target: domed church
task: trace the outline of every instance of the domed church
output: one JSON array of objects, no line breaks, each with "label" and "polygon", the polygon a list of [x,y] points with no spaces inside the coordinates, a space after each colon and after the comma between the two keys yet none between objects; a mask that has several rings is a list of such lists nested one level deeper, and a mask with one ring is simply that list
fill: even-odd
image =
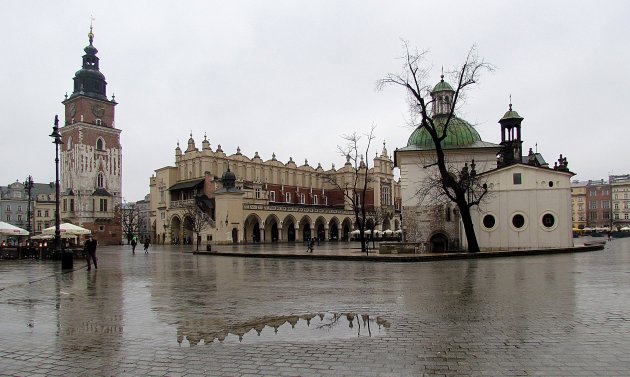
[{"label": "domed church", "polygon": [[[465,120],[454,115],[450,120],[446,137],[442,142],[448,170],[454,173],[470,169],[475,171],[480,185],[485,184],[488,191],[480,205],[470,208],[476,235],[481,251],[573,247],[571,216],[571,198],[570,179],[574,174],[568,170],[566,158],[560,157],[554,167],[550,167],[540,154],[529,149],[528,155],[522,156],[521,124],[523,119],[509,104],[509,109],[500,120],[501,140],[499,144],[483,141],[473,126]],[[463,251],[467,249],[467,241],[457,206],[453,203],[443,200],[432,187],[439,182],[439,173],[436,163],[435,145],[428,131],[420,125],[412,132],[405,147],[396,149],[394,153],[394,163],[400,170],[402,226],[405,241],[419,243],[421,250],[429,252]],[[447,121],[455,92],[451,85],[442,78],[431,92],[432,102],[431,117],[438,131],[442,131]]]}]

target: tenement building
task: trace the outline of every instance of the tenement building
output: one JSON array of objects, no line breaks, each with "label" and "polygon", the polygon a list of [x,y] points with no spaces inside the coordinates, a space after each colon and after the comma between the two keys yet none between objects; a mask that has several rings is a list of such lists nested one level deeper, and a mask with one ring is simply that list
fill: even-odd
[{"label": "tenement building", "polygon": [[[475,172],[480,184],[485,184],[488,192],[479,206],[471,208],[475,232],[481,250],[505,250],[535,248],[569,247],[573,245],[571,214],[571,178],[574,174],[568,170],[567,159],[560,156],[554,167],[549,167],[542,155],[529,149],[529,153],[525,155],[522,148],[521,129],[522,118],[510,105],[509,109],[500,120],[501,142],[497,144],[483,141],[477,131],[466,121],[455,116],[451,119],[446,137],[441,144],[445,151],[448,168],[451,172]],[[410,135],[407,145],[394,151],[395,166],[400,167],[402,207],[402,228],[407,240],[420,243],[426,251],[437,251],[467,249],[467,242],[458,210],[455,205],[438,201],[435,196],[426,195],[428,186],[438,177],[433,140],[425,128],[419,127]],[[432,90],[432,119],[440,133],[449,116],[455,90],[443,79]]]},{"label": "tenement building", "polygon": [[[151,231],[154,240],[161,243],[192,243],[200,234],[200,241],[209,243],[298,242],[314,237],[324,240],[347,240],[355,226],[355,217],[348,196],[352,197],[352,184],[356,171],[348,156],[342,168],[324,170],[320,164],[313,168],[306,159],[300,166],[291,158],[286,162],[277,161],[274,153],[269,160],[263,160],[256,151],[253,157],[245,156],[238,147],[236,153],[227,155],[219,144],[214,151],[205,136],[199,150],[191,134],[184,152],[178,144],[175,150],[175,165],[158,168],[150,179]],[[359,168],[364,167],[369,177],[365,202],[360,203],[376,221],[378,230],[392,232],[400,228],[400,187],[393,174],[393,162],[384,144],[382,151],[376,154],[370,166],[361,159]],[[205,226],[198,227],[196,209],[203,211],[210,219]]]},{"label": "tenement building", "polygon": [[107,81],[99,69],[98,51],[93,44],[94,36],[91,26],[88,36],[89,44],[84,50],[82,68],[75,74],[72,94],[64,99],[65,113],[65,124],[60,128],[63,144],[60,153],[60,185],[62,193],[61,213],[62,221],[72,223],[90,229],[101,244],[119,244],[121,240],[121,232],[120,217],[117,210],[121,203],[122,161],[122,150],[120,142],[120,129],[115,128],[115,107],[117,103],[113,97],[109,99],[106,93]]},{"label": "tenement building", "polygon": [[612,192],[612,205],[613,227],[618,229],[630,227],[630,174],[623,175],[613,175],[609,176],[609,182]]}]

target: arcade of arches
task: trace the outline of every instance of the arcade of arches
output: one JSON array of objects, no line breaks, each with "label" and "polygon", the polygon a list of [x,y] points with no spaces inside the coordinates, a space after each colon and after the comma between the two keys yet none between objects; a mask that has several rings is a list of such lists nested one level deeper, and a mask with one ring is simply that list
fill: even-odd
[{"label": "arcade of arches", "polygon": [[[350,239],[351,233],[355,228],[352,215],[343,215],[305,214],[298,216],[291,214],[262,214],[253,212],[247,215],[241,228],[235,226],[231,230],[231,241],[235,243],[242,242],[253,243],[300,242],[315,237],[321,240],[336,240],[345,241]],[[190,243],[194,241],[196,235],[190,230],[191,219],[178,215],[173,215],[165,228],[165,232],[161,234],[161,243]],[[383,230],[400,228],[398,221],[386,221],[382,226]],[[155,222],[153,228],[154,234],[158,234]]]}]

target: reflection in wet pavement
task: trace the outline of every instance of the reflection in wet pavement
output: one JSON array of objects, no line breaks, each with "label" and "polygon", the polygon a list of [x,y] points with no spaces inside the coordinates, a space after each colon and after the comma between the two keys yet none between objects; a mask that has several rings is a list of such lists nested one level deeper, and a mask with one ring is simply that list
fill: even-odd
[{"label": "reflection in wet pavement", "polygon": [[193,322],[189,321],[181,324],[177,332],[177,342],[181,345],[187,345],[192,346],[216,342],[223,343],[248,343],[278,341],[312,341],[356,337],[370,337],[384,335],[386,329],[390,328],[390,322],[379,316],[372,316],[365,314],[324,312],[324,313],[269,317],[264,317],[244,322],[229,324],[222,318],[212,318]]}]

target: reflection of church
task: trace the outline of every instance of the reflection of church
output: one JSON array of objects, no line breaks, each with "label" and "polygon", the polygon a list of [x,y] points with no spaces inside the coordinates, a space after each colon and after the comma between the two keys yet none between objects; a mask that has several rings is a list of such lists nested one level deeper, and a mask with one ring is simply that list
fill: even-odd
[{"label": "reflection of church", "polygon": [[[274,154],[271,159],[265,161],[256,152],[252,158],[243,155],[239,147],[235,154],[227,155],[219,144],[214,151],[205,136],[200,150],[191,136],[184,151],[178,145],[175,149],[175,166],[167,166],[156,170],[150,181],[151,221],[153,239],[166,243],[181,243],[194,241],[195,234],[190,230],[194,221],[185,211],[192,205],[202,208],[212,219],[210,226],[201,232],[201,242],[228,243],[257,242],[291,242],[316,237],[322,240],[347,240],[355,224],[354,212],[343,191],[326,180],[324,176],[334,176],[343,188],[347,183],[347,193],[351,193],[355,171],[348,157],[342,168],[324,170],[320,164],[313,168],[306,160],[300,166],[291,158],[285,163],[278,161]],[[400,187],[393,175],[393,163],[383,143],[383,149],[373,159],[368,171],[370,178],[364,205],[368,211],[378,211],[381,218],[377,230],[398,230],[400,226],[399,210],[400,198]]]},{"label": "reflection of church", "polygon": [[[480,206],[471,209],[477,239],[482,250],[501,250],[564,247],[573,247],[571,217],[571,197],[570,178],[574,175],[568,170],[566,158],[561,157],[551,169],[539,153],[530,150],[525,157],[522,152],[521,123],[523,119],[510,105],[509,109],[499,121],[501,129],[501,143],[497,144],[483,141],[475,129],[466,121],[455,116],[451,119],[446,137],[442,143],[446,156],[448,168],[453,172],[474,171],[481,183],[487,184],[488,194]],[[430,135],[424,128],[416,128],[408,139],[407,146],[397,149],[394,153],[395,165],[400,168],[403,228],[406,240],[421,243],[426,251],[452,251],[466,248],[466,239],[456,206],[451,203],[438,204],[434,196],[426,195],[429,185],[439,175],[435,163],[435,148]],[[453,101],[454,89],[442,79],[432,90],[432,119],[438,130],[443,129]]]}]

